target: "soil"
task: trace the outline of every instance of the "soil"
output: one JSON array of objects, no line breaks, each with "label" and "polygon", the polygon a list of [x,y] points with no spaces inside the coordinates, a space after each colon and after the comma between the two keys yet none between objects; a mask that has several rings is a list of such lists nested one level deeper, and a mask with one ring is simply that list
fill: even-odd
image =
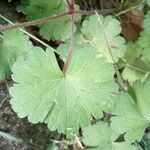
[{"label": "soil", "polygon": [[2,131],[20,139],[24,142],[20,144],[16,142],[14,142],[8,139],[6,139],[2,137],[0,139],[0,150],[45,150],[51,142],[50,141],[50,140],[55,138],[55,133],[50,131],[45,124],[35,124],[35,125],[28,122],[27,118],[23,119],[18,118],[18,117],[15,112],[14,113],[9,102],[10,98],[7,89],[5,85],[5,82],[1,82],[3,83],[0,83],[0,131]]}]

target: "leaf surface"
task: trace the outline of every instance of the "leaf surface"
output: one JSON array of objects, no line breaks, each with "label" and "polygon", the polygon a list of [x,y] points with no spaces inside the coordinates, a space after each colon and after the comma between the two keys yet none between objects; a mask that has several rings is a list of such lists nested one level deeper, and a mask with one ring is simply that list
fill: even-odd
[{"label": "leaf surface", "polygon": [[29,41],[29,37],[19,30],[18,29],[16,30],[12,30],[4,32],[3,37],[3,38],[0,42],[0,74],[0,78],[1,80],[5,78],[5,76],[9,75],[11,74],[11,70],[12,66],[16,60],[19,56],[25,56],[32,47],[32,43]]},{"label": "leaf surface", "polygon": [[150,45],[150,11],[149,11],[146,16],[144,22],[144,30],[145,31],[141,32],[138,42],[141,47],[142,48],[143,48],[141,60],[144,62],[145,62],[145,63],[148,67],[150,63],[150,49],[149,51]]},{"label": "leaf surface", "polygon": [[150,89],[150,83],[149,81],[142,83],[140,81],[136,81],[138,82],[135,82],[133,92],[134,90],[135,95],[135,99],[133,100],[128,94],[124,93],[123,92],[119,94],[117,100],[116,98],[114,113],[116,116],[111,119],[112,121],[111,126],[114,131],[119,135],[125,133],[125,140],[126,140],[131,143],[132,142],[133,142],[136,140],[140,141],[144,134],[145,129],[150,125],[150,115],[149,111],[150,103],[150,93],[148,92]]},{"label": "leaf surface", "polygon": [[149,51],[150,45],[150,10],[146,15],[146,16],[144,20],[144,30],[140,33],[140,37],[138,39],[135,43],[128,43],[127,45],[127,49],[125,53],[125,55],[123,59],[125,61],[124,65],[125,69],[123,70],[122,75],[125,80],[127,80],[132,83],[134,81],[140,79],[143,81],[148,80],[150,80],[150,49]]},{"label": "leaf surface", "polygon": [[[95,15],[91,16],[90,16],[88,20],[86,20],[83,22],[82,31],[83,35],[87,38],[84,39],[91,44],[95,50],[97,54],[98,57],[103,56],[107,58],[107,61],[112,63],[115,61],[116,63],[118,60],[118,58],[123,57],[124,54],[126,49],[125,42],[125,41],[119,34],[121,33],[121,29],[120,22],[116,19],[111,16],[107,16],[105,17],[101,15],[100,14],[99,18]],[[110,50],[112,54],[112,56],[111,57]],[[113,55],[113,59],[112,58]],[[114,59],[114,61],[112,60]]]},{"label": "leaf surface", "polygon": [[20,58],[15,64],[13,68],[13,78],[15,82],[20,84],[14,84],[14,87],[10,88],[10,93],[12,97],[11,102],[13,108],[18,114],[21,118],[28,116],[29,121],[33,123],[42,122],[46,122],[50,130],[57,130],[64,133],[68,132],[68,130],[77,131],[81,127],[86,126],[90,123],[91,115],[98,117],[102,117],[102,110],[108,109],[109,107],[115,92],[117,92],[118,88],[113,79],[114,73],[114,69],[112,65],[107,63],[104,58],[95,59],[95,56],[92,50],[88,49],[76,50],[73,57],[66,74],[64,75],[62,71],[60,70],[53,52],[52,53],[52,48],[47,49],[45,53],[42,49],[36,47],[29,53],[28,57],[25,61]]},{"label": "leaf surface", "polygon": [[100,123],[95,124],[97,125],[93,125],[83,128],[83,141],[85,145],[86,143],[86,146],[93,147],[92,149],[95,150],[135,150],[135,148],[134,146],[129,144],[130,143],[122,142],[115,142],[115,139],[113,139],[113,132],[111,128],[109,127],[107,123],[102,122]]},{"label": "leaf surface", "polygon": [[[27,18],[28,20],[32,20],[46,17],[58,14],[67,12],[67,7],[65,6],[65,2],[61,0],[53,1],[55,0],[28,0],[31,2],[24,4],[24,2],[23,0],[20,6],[19,5],[18,11],[21,11],[27,15]],[[40,35],[47,40],[60,40],[64,41],[70,38],[70,16],[65,16],[63,17],[51,20],[41,25],[39,25],[40,30],[39,31]],[[80,15],[77,15],[75,18],[75,22],[78,22],[80,19]],[[78,9],[77,5],[76,8],[77,9]],[[76,31],[76,27],[75,25],[75,29]]]},{"label": "leaf surface", "polygon": [[[142,58],[144,57],[143,52],[143,50],[138,43],[139,42],[131,43],[133,42],[129,42],[127,45],[127,49],[125,53],[125,55],[122,59],[118,64],[118,65],[123,67],[124,68],[122,72],[122,77],[126,80],[128,80],[131,84],[136,80],[142,79],[141,80],[143,81],[147,79],[150,79],[149,73],[150,69],[150,68],[147,64]],[[149,55],[144,55],[147,56]]]}]

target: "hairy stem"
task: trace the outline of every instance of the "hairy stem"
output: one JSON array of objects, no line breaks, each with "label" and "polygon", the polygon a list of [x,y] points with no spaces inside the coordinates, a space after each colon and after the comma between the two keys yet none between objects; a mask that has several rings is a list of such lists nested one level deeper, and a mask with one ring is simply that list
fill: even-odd
[{"label": "hairy stem", "polygon": [[74,11],[71,16],[71,33],[70,38],[71,36],[70,41],[70,47],[68,51],[68,55],[66,59],[66,61],[64,65],[63,70],[64,75],[65,75],[68,68],[73,54],[74,48],[74,18],[75,16]]},{"label": "hairy stem", "polygon": [[[0,27],[0,32],[1,32],[12,29],[26,27],[32,26],[44,23],[49,21],[50,20],[57,19],[65,16],[70,15],[70,11],[67,12],[63,13],[62,13],[55,15],[39,19],[38,19],[31,21],[20,23],[16,23],[15,25],[1,26]],[[88,11],[84,10],[74,10],[74,14],[86,15],[90,15],[95,13],[95,10]],[[109,13],[116,10],[117,9],[106,9],[104,10],[97,10],[97,12],[102,14]]]},{"label": "hairy stem", "polygon": [[67,13],[63,13],[56,15],[43,18],[34,20],[32,21],[21,23],[16,23],[15,25],[1,26],[0,28],[0,32],[2,32],[8,30],[17,28],[24,27],[32,26],[44,23],[50,20],[59,18],[65,16],[69,14],[69,12],[65,12]]},{"label": "hairy stem", "polygon": [[[38,42],[47,48],[51,47],[50,46],[41,40],[30,33],[25,30],[21,28],[18,29],[20,30],[26,34],[27,35],[34,40]],[[15,24],[11,21],[5,17],[1,15],[0,16],[0,17],[12,25],[15,26]],[[64,59],[65,59],[63,55],[54,49],[52,50],[59,55]],[[3,39],[3,37],[1,34],[0,37],[1,38]]]}]

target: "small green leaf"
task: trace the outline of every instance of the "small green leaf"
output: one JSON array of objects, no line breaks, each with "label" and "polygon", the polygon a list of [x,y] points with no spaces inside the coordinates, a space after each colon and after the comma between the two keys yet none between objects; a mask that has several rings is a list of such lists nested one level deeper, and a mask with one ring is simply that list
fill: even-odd
[{"label": "small green leaf", "polygon": [[140,80],[144,81],[146,79],[150,79],[150,77],[148,73],[149,73],[150,69],[150,67],[143,61],[141,55],[142,57],[143,50],[139,45],[137,42],[133,43],[129,42],[127,45],[127,49],[125,55],[122,59],[118,64],[119,65],[124,68],[122,72],[122,77],[126,80],[128,80],[131,84],[136,80],[142,79]]},{"label": "small green leaf", "polygon": [[142,48],[139,46],[137,42],[133,43],[134,42],[128,42],[127,44],[127,48],[125,54],[123,58],[127,63],[132,64],[134,63],[137,58],[139,58],[142,52]]},{"label": "small green leaf", "polygon": [[123,70],[122,75],[123,79],[127,80],[131,83],[129,84],[133,84],[134,81],[141,79],[141,81],[145,81],[146,79],[149,80],[150,80],[150,76],[149,72],[142,70],[144,68],[140,69],[139,66],[137,67],[133,65],[126,65],[126,66]]},{"label": "small green leaf", "polygon": [[[32,20],[46,17],[54,15],[61,13],[63,13],[67,11],[67,7],[65,6],[65,2],[61,0],[53,1],[55,0],[29,0],[29,1],[28,5],[26,2],[25,5],[23,0],[22,3],[19,7],[18,9],[19,13],[21,11],[27,15],[27,19],[30,20]],[[44,23],[41,25],[39,25],[40,30],[39,31],[40,35],[44,38],[48,40],[60,40],[64,41],[70,38],[70,16],[65,16],[63,17],[51,20],[46,23]],[[75,18],[75,22],[78,22],[80,19],[80,15],[77,15]],[[76,7],[77,10],[78,8],[78,6],[74,6]],[[75,32],[76,30],[76,25],[75,27]]]},{"label": "small green leaf", "polygon": [[141,140],[145,130],[150,124],[150,115],[149,111],[150,105],[150,93],[148,92],[150,89],[150,82],[147,81],[147,82],[142,83],[138,81],[134,84],[134,89],[133,89],[136,98],[135,101],[127,94],[122,92],[118,95],[118,97],[115,102],[115,106],[114,113],[116,116],[111,119],[112,121],[111,126],[114,131],[119,135],[125,133],[125,140],[129,142],[133,142],[136,140],[140,141]]},{"label": "small green leaf", "polygon": [[32,47],[32,43],[29,41],[29,37],[25,35],[24,34],[24,33],[19,30],[12,30],[4,32],[2,41],[0,41],[0,73],[0,80],[4,79],[5,77],[6,76],[11,74],[11,70],[12,66],[16,60],[19,56],[25,56]]},{"label": "small green leaf", "polygon": [[86,146],[90,147],[94,150],[135,150],[135,148],[134,146],[129,144],[130,143],[122,142],[115,142],[115,139],[113,139],[113,134],[114,134],[112,130],[108,125],[109,124],[105,123],[101,122],[102,123],[97,123],[96,125],[92,125],[88,127],[84,128],[83,129],[83,141]]},{"label": "small green leaf", "polygon": [[50,130],[57,130],[64,133],[68,132],[68,130],[75,132],[81,127],[86,126],[90,123],[91,115],[98,117],[102,117],[102,110],[108,109],[112,100],[114,93],[118,91],[118,85],[114,81],[113,77],[115,72],[112,65],[107,63],[104,58],[95,59],[95,56],[92,50],[89,49],[75,50],[73,57],[66,74],[64,75],[62,71],[60,70],[53,52],[52,53],[52,48],[48,48],[45,53],[41,48],[34,48],[29,54],[27,59],[24,61],[21,57],[13,67],[13,78],[15,82],[20,84],[14,84],[14,86],[10,89],[10,93],[13,98],[11,100],[12,107],[18,114],[22,118],[28,116],[29,121],[33,123],[42,122],[46,122]]},{"label": "small green leaf", "polygon": [[[111,16],[104,17],[101,15],[100,14],[99,18],[95,15],[91,16],[90,16],[88,20],[86,20],[83,22],[82,31],[83,35],[87,38],[85,40],[90,43],[95,50],[97,54],[98,57],[102,56],[106,57],[108,62],[114,63],[113,60],[114,58],[115,62],[117,62],[119,57],[120,58],[123,57],[126,49],[125,42],[125,40],[120,36],[118,35],[121,33],[121,29],[120,22],[116,19]],[[110,53],[110,49],[113,56],[113,59]]]}]

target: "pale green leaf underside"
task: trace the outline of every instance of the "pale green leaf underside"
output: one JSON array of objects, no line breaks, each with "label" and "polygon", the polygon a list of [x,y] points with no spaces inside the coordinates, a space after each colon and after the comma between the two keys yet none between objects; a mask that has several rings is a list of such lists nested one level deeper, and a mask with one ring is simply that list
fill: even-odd
[{"label": "pale green leaf underside", "polygon": [[[86,38],[85,40],[90,43],[97,53],[97,55],[98,57],[103,56],[107,58],[107,61],[112,63],[117,62],[119,58],[123,57],[126,48],[125,44],[125,40],[119,35],[121,33],[121,29],[120,22],[116,19],[111,16],[103,17],[104,16],[99,16],[99,18],[95,15],[91,16],[90,15],[89,19],[84,21],[82,27],[82,32]],[[113,59],[110,53],[110,48],[113,56]],[[113,60],[114,59],[114,61]]]},{"label": "pale green leaf underside", "polygon": [[25,35],[24,34],[22,31],[18,30],[11,30],[3,33],[3,38],[1,42],[0,40],[0,80],[6,78],[4,77],[11,74],[11,70],[12,66],[16,60],[19,56],[25,56],[32,47],[32,45],[30,41],[29,42],[29,37]]},{"label": "pale green leaf underside", "polygon": [[118,90],[118,86],[114,83],[113,79],[114,73],[114,69],[112,65],[105,62],[105,59],[101,58],[96,60],[93,51],[87,49],[77,50],[75,52],[72,59],[67,72],[65,76],[59,68],[55,57],[52,51],[52,48],[47,49],[45,53],[41,48],[34,48],[29,54],[28,59],[24,60],[20,59],[15,64],[13,68],[13,78],[16,83],[11,89],[10,87],[10,93],[13,98],[11,100],[12,107],[18,114],[21,118],[28,116],[29,121],[33,123],[42,122],[46,122],[50,130],[56,130],[56,129],[60,132],[66,133],[68,130],[77,131],[80,127],[87,126],[90,122],[91,115],[94,115],[96,117],[101,117],[102,113],[101,111],[109,108],[110,107],[111,99],[114,94]]},{"label": "pale green leaf underside", "polygon": [[83,141],[86,146],[90,146],[93,147],[93,150],[135,150],[135,147],[125,142],[114,142],[115,139],[111,138],[113,137],[113,132],[111,128],[107,126],[109,125],[106,123],[100,122],[102,123],[97,123],[96,125],[92,125],[88,127],[83,128]]},{"label": "pale green leaf underside", "polygon": [[127,94],[122,92],[122,93],[119,94],[117,100],[116,98],[115,105],[114,114],[118,116],[112,118],[111,120],[112,120],[111,126],[114,131],[119,135],[120,134],[126,133],[125,136],[125,140],[127,140],[129,142],[133,142],[136,140],[140,141],[142,137],[144,134],[145,129],[150,125],[150,115],[148,109],[150,106],[150,98],[149,94],[145,94],[150,88],[150,83],[146,83],[136,82],[134,85],[134,91],[137,103],[135,103],[131,97]]}]

